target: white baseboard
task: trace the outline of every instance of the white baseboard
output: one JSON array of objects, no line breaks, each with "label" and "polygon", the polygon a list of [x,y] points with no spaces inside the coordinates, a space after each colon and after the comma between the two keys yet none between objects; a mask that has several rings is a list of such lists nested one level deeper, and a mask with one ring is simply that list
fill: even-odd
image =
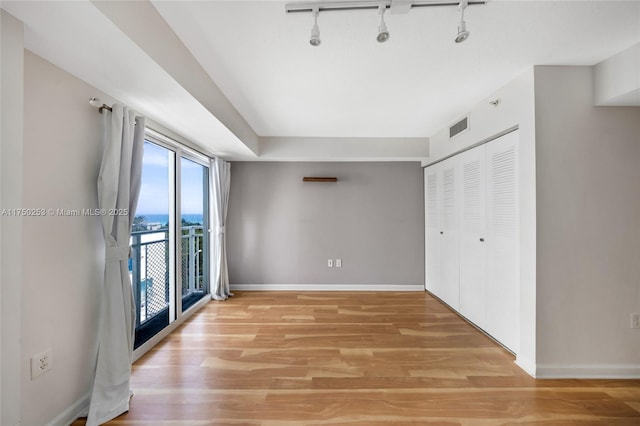
[{"label": "white baseboard", "polygon": [[89,401],[90,395],[86,394],[67,408],[52,420],[45,425],[48,426],[68,426],[80,417],[85,416],[88,414]]},{"label": "white baseboard", "polygon": [[553,364],[537,364],[535,377],[539,379],[640,379],[640,364],[595,364],[575,365]]},{"label": "white baseboard", "polygon": [[536,378],[536,367],[535,362],[529,359],[523,357],[516,354],[516,360],[514,361],[516,365],[526,372],[528,374],[534,378]]},{"label": "white baseboard", "polygon": [[231,284],[231,290],[261,291],[415,291],[424,292],[424,284],[406,285],[380,284]]}]

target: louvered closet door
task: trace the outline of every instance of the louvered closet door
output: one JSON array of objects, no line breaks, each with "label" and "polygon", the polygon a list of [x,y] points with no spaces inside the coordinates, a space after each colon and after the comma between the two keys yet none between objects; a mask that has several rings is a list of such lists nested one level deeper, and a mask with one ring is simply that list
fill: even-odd
[{"label": "louvered closet door", "polygon": [[432,293],[440,297],[440,291],[438,286],[441,280],[440,275],[440,213],[438,164],[425,168],[424,172],[425,176],[425,211],[426,215],[425,232],[425,253],[426,257],[425,268],[425,288]]},{"label": "louvered closet door", "polygon": [[440,297],[448,304],[457,310],[459,306],[459,203],[460,194],[459,186],[458,157],[453,157],[444,161],[440,164],[442,188],[442,206],[441,210],[442,214],[441,227],[441,264],[442,272],[441,281],[442,287]]},{"label": "louvered closet door", "polygon": [[485,288],[486,280],[486,195],[485,146],[479,146],[460,155],[461,190],[460,245],[460,313],[484,330],[486,326],[486,292]]},{"label": "louvered closet door", "polygon": [[487,181],[487,235],[486,239],[487,253],[486,316],[487,320],[486,331],[493,336],[508,348],[517,353],[519,348],[519,250],[518,227],[519,220],[518,203],[518,132],[512,132],[486,145]]}]

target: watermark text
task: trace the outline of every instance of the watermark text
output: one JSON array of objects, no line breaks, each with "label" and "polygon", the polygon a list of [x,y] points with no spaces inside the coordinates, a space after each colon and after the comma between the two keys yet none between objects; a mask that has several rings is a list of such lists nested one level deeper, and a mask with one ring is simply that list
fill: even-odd
[{"label": "watermark text", "polygon": [[63,208],[10,208],[0,210],[0,216],[5,217],[43,217],[47,216],[52,217],[77,217],[100,216],[129,216],[129,209],[112,209],[90,208],[75,209]]}]

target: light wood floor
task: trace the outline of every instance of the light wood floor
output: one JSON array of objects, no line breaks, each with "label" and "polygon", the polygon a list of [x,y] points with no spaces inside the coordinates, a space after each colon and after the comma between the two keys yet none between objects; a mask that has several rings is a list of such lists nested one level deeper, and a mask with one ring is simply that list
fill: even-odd
[{"label": "light wood floor", "polygon": [[[517,423],[555,425],[640,425],[640,381],[574,380],[534,380],[516,366],[512,355],[425,293],[237,292],[235,297],[225,302],[211,302],[133,366],[132,385],[135,395],[131,401],[130,412],[109,423],[113,425],[209,425],[213,424],[280,425],[330,424],[334,425],[431,424],[495,425]],[[85,424],[80,419],[73,426]]]}]

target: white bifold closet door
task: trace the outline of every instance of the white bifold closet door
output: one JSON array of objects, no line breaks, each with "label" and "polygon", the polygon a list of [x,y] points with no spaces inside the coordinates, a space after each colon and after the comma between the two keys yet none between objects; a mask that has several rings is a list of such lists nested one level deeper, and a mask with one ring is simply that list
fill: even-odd
[{"label": "white bifold closet door", "polygon": [[426,254],[426,288],[515,353],[519,350],[519,255],[518,132],[515,131],[438,163],[425,169]]},{"label": "white bifold closet door", "polygon": [[487,231],[486,242],[487,258],[486,293],[486,330],[508,348],[517,353],[519,349],[519,297],[519,236],[518,151],[518,132],[512,132],[491,142],[486,145],[487,184]]},{"label": "white bifold closet door", "polygon": [[461,209],[460,252],[460,313],[480,327],[486,330],[486,267],[487,263],[486,242],[486,179],[485,146],[483,145],[460,154],[461,187],[462,197]]},{"label": "white bifold closet door", "polygon": [[426,231],[425,240],[425,252],[426,256],[425,269],[425,288],[430,292],[437,295],[440,293],[440,250],[440,229],[441,231],[440,218],[439,185],[438,165],[425,168],[425,204],[426,220],[425,227]]},{"label": "white bifold closet door", "polygon": [[458,309],[459,299],[459,223],[460,181],[457,158],[451,158],[425,169],[426,250],[426,279],[425,283],[426,289],[444,301],[455,309]]},{"label": "white bifold closet door", "polygon": [[441,278],[443,287],[439,296],[442,299],[449,305],[458,311],[459,307],[459,275],[460,271],[459,258],[459,216],[460,182],[458,170],[458,157],[453,157],[443,161],[440,165],[442,186],[442,203],[441,244],[441,257],[440,261],[442,274]]}]

